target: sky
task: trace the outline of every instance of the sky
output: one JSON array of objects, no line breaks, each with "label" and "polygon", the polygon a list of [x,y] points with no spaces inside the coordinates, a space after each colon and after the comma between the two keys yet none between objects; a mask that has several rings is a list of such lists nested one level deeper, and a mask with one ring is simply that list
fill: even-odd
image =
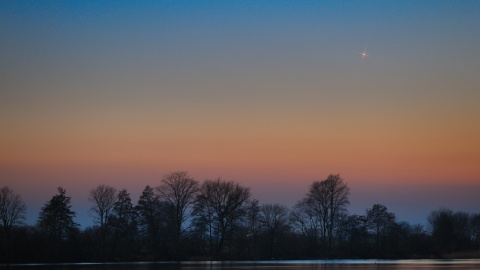
[{"label": "sky", "polygon": [[290,207],[304,196],[312,182],[323,180],[330,174],[340,174],[351,189],[349,213],[362,214],[375,203],[382,203],[402,221],[424,224],[429,213],[441,207],[474,213],[480,212],[480,18],[480,1],[167,1],[0,1],[0,186],[8,186],[21,195],[27,205],[27,224],[35,224],[40,208],[55,194],[58,186],[65,187],[82,227],[92,225],[88,191],[101,184],[128,189],[135,203],[146,185],[158,186],[163,176],[170,172],[184,170],[199,181],[220,177],[238,182],[251,189],[252,195],[262,203],[280,203]]}]

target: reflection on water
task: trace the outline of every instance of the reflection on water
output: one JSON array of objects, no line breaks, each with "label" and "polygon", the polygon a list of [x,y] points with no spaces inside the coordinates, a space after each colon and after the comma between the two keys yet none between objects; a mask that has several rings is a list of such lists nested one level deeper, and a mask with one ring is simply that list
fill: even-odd
[{"label": "reflection on water", "polygon": [[108,263],[104,264],[98,263],[53,264],[30,264],[12,265],[8,267],[4,265],[0,267],[2,269],[29,270],[45,270],[49,269],[56,270],[153,270],[159,269],[174,270],[218,270],[222,269],[235,270],[245,269],[268,270],[278,269],[287,270],[322,270],[331,269],[348,270],[352,269],[357,270],[393,270],[420,269],[425,270],[452,269],[480,269],[480,260],[306,260],[300,261],[241,261],[219,262],[214,261],[202,262],[151,262],[129,263]]}]

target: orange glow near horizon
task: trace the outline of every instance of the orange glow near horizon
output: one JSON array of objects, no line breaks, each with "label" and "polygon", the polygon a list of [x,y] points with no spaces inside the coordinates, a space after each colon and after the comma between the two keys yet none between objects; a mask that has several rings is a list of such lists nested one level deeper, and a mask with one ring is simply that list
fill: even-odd
[{"label": "orange glow near horizon", "polygon": [[416,122],[394,116],[389,118],[384,116],[364,115],[368,119],[346,118],[340,121],[314,117],[309,118],[287,119],[274,122],[260,116],[247,123],[241,123],[240,119],[217,119],[204,114],[201,126],[194,122],[164,127],[161,123],[153,126],[134,120],[125,125],[119,119],[105,119],[76,124],[68,128],[66,123],[55,123],[55,128],[48,128],[52,123],[39,124],[34,128],[27,126],[2,135],[0,164],[16,166],[43,166],[51,168],[68,167],[100,168],[150,170],[160,167],[170,170],[177,168],[196,171],[212,167],[212,174],[241,169],[253,174],[294,176],[299,173],[306,175],[316,175],[318,169],[354,175],[358,174],[366,177],[403,179],[407,182],[416,181],[419,177],[428,182],[447,181],[451,179],[461,179],[466,182],[477,181],[480,176],[477,166],[480,162],[479,126],[471,125],[467,118],[464,124],[458,121],[444,125],[441,120],[437,123],[420,119]]}]

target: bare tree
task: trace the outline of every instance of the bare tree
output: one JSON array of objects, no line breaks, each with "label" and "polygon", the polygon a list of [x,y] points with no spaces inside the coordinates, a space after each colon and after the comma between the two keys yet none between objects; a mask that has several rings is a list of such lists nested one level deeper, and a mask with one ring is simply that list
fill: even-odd
[{"label": "bare tree", "polygon": [[173,234],[175,247],[178,251],[180,241],[184,231],[182,227],[191,214],[189,211],[190,206],[194,203],[195,195],[198,190],[198,181],[188,175],[187,171],[179,171],[177,172],[173,172],[164,176],[160,185],[156,189],[159,195],[159,200],[166,202],[170,209],[173,225]]},{"label": "bare tree", "polygon": [[88,200],[93,203],[91,210],[96,221],[99,225],[100,233],[100,240],[102,255],[104,257],[105,248],[107,236],[108,224],[108,220],[114,207],[115,203],[117,199],[116,193],[116,189],[110,186],[106,185],[100,185],[91,190],[89,194]]},{"label": "bare tree", "polygon": [[207,180],[203,183],[196,201],[195,208],[195,213],[197,218],[208,222],[207,227],[209,234],[210,246],[211,250],[216,250],[217,254],[221,251],[224,245],[227,232],[233,225],[237,221],[245,215],[245,206],[250,196],[250,190],[232,181],[226,181],[219,178],[215,180]]},{"label": "bare tree", "polygon": [[88,200],[93,203],[91,210],[100,226],[100,228],[104,229],[106,225],[108,217],[115,204],[117,198],[116,195],[116,189],[110,186],[106,185],[100,185],[90,191]]},{"label": "bare tree", "polygon": [[268,240],[267,247],[268,245],[268,254],[270,258],[274,257],[274,247],[275,243],[280,236],[289,230],[289,222],[288,215],[289,211],[287,207],[279,204],[263,204],[260,209],[260,222]]},{"label": "bare tree", "polygon": [[13,190],[7,186],[0,189],[0,219],[2,226],[3,231],[5,235],[4,243],[3,243],[6,251],[7,259],[9,254],[9,245],[11,237],[12,232],[12,228],[16,225],[22,224],[25,219],[26,210],[26,206],[23,201],[19,194],[15,194]]},{"label": "bare tree", "polygon": [[312,209],[320,219],[320,221],[322,232],[322,239],[328,239],[328,248],[332,247],[333,234],[335,225],[338,218],[342,216],[342,214],[346,213],[346,206],[349,205],[349,188],[340,175],[330,175],[324,180],[319,182],[317,181],[312,184],[309,191],[306,196],[306,206],[311,207]]},{"label": "bare tree", "polygon": [[0,189],[0,220],[2,223],[2,227],[4,231],[6,236],[9,237],[13,226],[21,224],[25,219],[26,210],[26,206],[23,201],[19,194],[15,194],[13,190],[6,186]]}]

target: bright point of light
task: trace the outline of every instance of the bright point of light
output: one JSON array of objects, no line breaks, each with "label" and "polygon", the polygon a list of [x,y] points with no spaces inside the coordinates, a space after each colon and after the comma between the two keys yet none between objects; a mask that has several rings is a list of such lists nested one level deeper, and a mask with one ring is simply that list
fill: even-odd
[{"label": "bright point of light", "polygon": [[362,56],[362,60],[367,56],[369,55],[367,53],[365,49],[361,54]]}]

